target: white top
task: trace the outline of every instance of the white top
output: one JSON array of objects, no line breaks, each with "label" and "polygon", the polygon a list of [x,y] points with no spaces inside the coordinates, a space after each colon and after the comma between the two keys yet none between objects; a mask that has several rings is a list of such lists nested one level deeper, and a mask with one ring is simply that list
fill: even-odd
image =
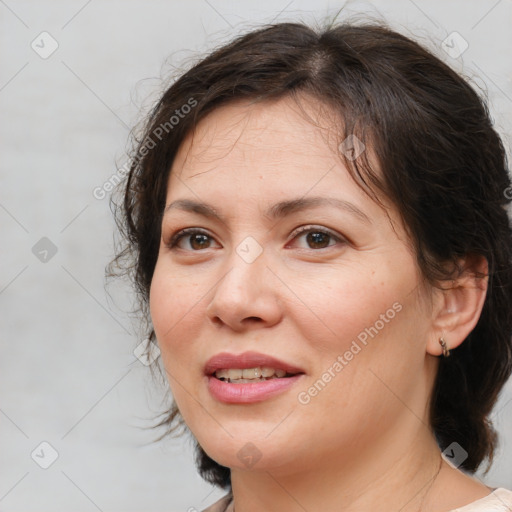
[{"label": "white top", "polygon": [[[512,512],[512,491],[502,488],[496,488],[487,496],[460,508],[455,509],[449,512]],[[231,512],[233,508],[233,504],[230,493],[203,511],[204,512]]]},{"label": "white top", "polygon": [[463,507],[455,509],[450,512],[512,512],[512,491],[502,488],[496,488],[489,495]]}]

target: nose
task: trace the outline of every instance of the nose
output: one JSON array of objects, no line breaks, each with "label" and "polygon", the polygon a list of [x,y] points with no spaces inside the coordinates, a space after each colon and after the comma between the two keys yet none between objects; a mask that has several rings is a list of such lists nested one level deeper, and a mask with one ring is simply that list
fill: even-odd
[{"label": "nose", "polygon": [[282,317],[282,304],[278,296],[278,281],[272,272],[268,269],[264,251],[256,260],[250,263],[246,262],[236,252],[229,260],[228,269],[215,287],[211,300],[206,310],[208,317],[212,323],[220,327],[227,326],[233,330],[238,332],[272,326],[278,323]]}]

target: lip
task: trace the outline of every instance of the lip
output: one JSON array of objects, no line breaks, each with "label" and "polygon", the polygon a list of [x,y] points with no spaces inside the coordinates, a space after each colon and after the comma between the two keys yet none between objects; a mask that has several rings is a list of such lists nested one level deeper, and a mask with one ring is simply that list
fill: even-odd
[{"label": "lip", "polygon": [[209,376],[213,374],[220,369],[245,369],[257,367],[268,367],[285,370],[288,373],[305,373],[304,370],[296,366],[268,355],[256,352],[249,351],[241,354],[233,354],[225,352],[217,354],[208,360],[204,369],[204,373]]},{"label": "lip", "polygon": [[291,377],[283,378],[275,378],[270,380],[251,383],[230,383],[222,381],[213,376],[208,376],[208,387],[209,391],[214,398],[221,402],[235,404],[250,403],[261,402],[285,391],[295,384],[305,374],[299,374]]},{"label": "lip", "polygon": [[[264,401],[285,391],[291,387],[304,376],[304,370],[294,365],[265,354],[254,352],[245,352],[241,354],[219,353],[207,361],[204,371],[209,391],[214,398],[225,403],[252,403]],[[284,370],[288,373],[298,374],[290,377],[278,378],[250,383],[229,383],[217,379],[213,374],[220,369],[245,369],[255,367],[270,367]]]}]

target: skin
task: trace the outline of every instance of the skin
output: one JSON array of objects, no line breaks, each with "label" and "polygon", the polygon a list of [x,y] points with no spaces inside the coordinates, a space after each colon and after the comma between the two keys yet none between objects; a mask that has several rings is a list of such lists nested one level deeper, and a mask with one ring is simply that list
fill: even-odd
[{"label": "skin", "polygon": [[[443,336],[451,348],[458,346],[475,326],[485,298],[486,284],[471,277],[470,268],[484,269],[485,261],[465,262],[468,271],[445,292],[425,285],[395,206],[385,201],[387,211],[370,199],[352,179],[336,152],[332,127],[313,100],[302,101],[304,109],[317,119],[313,124],[290,97],[276,101],[252,104],[237,102],[214,110],[183,143],[170,172],[166,205],[180,198],[212,204],[222,221],[174,208],[166,210],[162,223],[162,239],[150,294],[151,315],[172,393],[190,430],[210,457],[231,470],[236,512],[287,510],[359,511],[364,510],[447,511],[488,495],[489,488],[443,462],[428,423],[428,405],[440,354],[439,336]],[[202,369],[208,359],[219,352],[242,353],[248,350],[263,352],[301,367],[306,374],[289,390],[262,402],[250,404],[227,404],[217,401],[209,392]],[[365,329],[376,324],[383,314],[388,320],[377,333],[307,404],[299,403],[298,394],[308,390]],[[272,205],[283,200],[317,196],[346,200],[366,215],[367,221],[345,209],[324,205],[272,220],[265,212]],[[250,235],[264,251],[251,263],[245,262],[235,249]],[[250,468],[236,454],[250,442],[262,457]],[[208,236],[203,238],[187,234],[172,248],[170,238],[184,228],[201,228]],[[331,231],[335,237],[317,235],[316,240],[295,231],[302,226],[311,226],[314,232]],[[396,304],[401,308],[391,320],[386,312]]]}]

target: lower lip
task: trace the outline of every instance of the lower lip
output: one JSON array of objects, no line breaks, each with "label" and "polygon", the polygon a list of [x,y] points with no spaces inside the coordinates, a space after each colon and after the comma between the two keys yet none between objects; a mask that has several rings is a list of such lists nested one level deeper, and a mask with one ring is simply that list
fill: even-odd
[{"label": "lower lip", "polygon": [[220,380],[213,376],[208,376],[208,388],[213,397],[222,402],[229,403],[252,403],[266,400],[285,391],[295,384],[304,374],[299,374],[294,376],[285,378],[278,378],[252,383],[230,383]]}]

